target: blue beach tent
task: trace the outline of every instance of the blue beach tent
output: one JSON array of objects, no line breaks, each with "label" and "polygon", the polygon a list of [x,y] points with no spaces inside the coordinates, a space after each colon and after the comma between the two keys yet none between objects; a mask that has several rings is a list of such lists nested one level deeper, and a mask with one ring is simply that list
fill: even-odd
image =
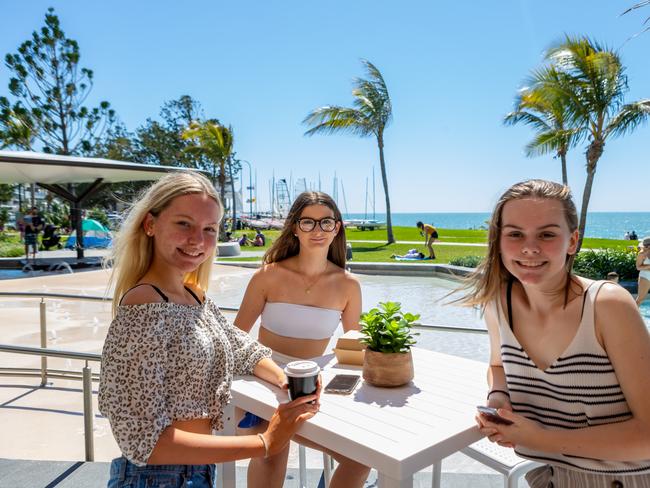
[{"label": "blue beach tent", "polygon": [[[86,248],[109,248],[112,244],[112,235],[110,230],[97,221],[92,219],[84,219],[82,222],[82,227],[84,236],[83,247]],[[76,233],[73,233],[68,239],[64,248],[73,249],[76,247]]]}]

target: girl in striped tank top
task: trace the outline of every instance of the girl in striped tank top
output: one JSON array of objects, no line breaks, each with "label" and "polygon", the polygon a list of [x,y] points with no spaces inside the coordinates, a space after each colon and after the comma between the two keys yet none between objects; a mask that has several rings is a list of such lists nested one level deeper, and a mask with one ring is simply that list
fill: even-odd
[{"label": "girl in striped tank top", "polygon": [[480,429],[491,441],[515,449],[518,455],[547,464],[530,472],[527,478],[532,488],[589,487],[617,487],[650,488],[650,337],[631,295],[616,284],[593,281],[574,275],[571,271],[579,240],[577,212],[568,187],[546,180],[529,180],[513,186],[504,193],[497,204],[489,227],[489,246],[487,258],[467,284],[464,303],[482,306],[490,336],[491,356],[488,373],[489,389],[487,405],[498,408],[501,416],[513,423],[509,425],[492,423],[483,415],[476,416]]}]

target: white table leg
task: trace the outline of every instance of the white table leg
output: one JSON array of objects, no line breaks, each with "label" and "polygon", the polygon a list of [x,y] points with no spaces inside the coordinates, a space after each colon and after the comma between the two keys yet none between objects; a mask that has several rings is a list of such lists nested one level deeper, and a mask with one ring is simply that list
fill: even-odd
[{"label": "white table leg", "polygon": [[[217,488],[236,488],[236,471],[235,462],[228,462],[226,463],[222,463],[217,466]],[[224,428],[220,435],[231,436],[236,435],[236,428],[235,409],[234,405],[231,403],[224,408],[223,418]]]},{"label": "white table leg", "polygon": [[378,474],[378,488],[413,488],[413,475],[409,476],[401,480],[398,480],[391,478],[380,472]]}]

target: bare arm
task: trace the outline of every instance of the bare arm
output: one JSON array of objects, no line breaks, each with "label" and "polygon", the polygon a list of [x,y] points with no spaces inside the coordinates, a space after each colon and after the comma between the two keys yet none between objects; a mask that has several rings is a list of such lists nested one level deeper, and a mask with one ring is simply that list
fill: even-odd
[{"label": "bare arm", "polygon": [[350,330],[360,330],[359,320],[362,310],[362,300],[360,284],[356,278],[346,272],[346,286],[348,301],[342,313],[341,319],[344,331],[346,332]]},{"label": "bare arm", "polygon": [[[217,436],[188,432],[177,428],[173,423],[161,433],[147,463],[151,464],[207,464],[225,462],[256,457],[263,457],[267,454],[264,443],[258,435],[238,436]],[[263,434],[270,455],[276,454],[282,450],[305,420],[312,417],[319,409],[319,392],[315,394],[299,398],[291,402],[280,405],[269,422],[268,428]]]},{"label": "bare arm", "polygon": [[644,264],[645,259],[648,257],[646,253],[647,252],[642,252],[637,255],[636,262],[636,269],[640,271],[641,270],[645,270],[650,269],[650,264]]},{"label": "bare arm", "polygon": [[271,358],[264,358],[257,363],[254,370],[254,375],[259,378],[281,388],[287,383],[286,376],[282,368],[280,368]]},{"label": "bare arm", "polygon": [[243,299],[236,317],[234,321],[234,325],[243,330],[249,332],[257,319],[261,314],[266,302],[267,295],[266,290],[266,284],[268,271],[264,265],[261,269],[254,273],[248,285]]},{"label": "bare arm", "polygon": [[[488,379],[489,391],[498,390],[508,392],[508,388],[501,358],[500,337],[498,326],[498,319],[495,306],[490,305],[486,308],[485,315],[485,320],[488,331],[490,342],[490,361],[487,373]],[[508,395],[501,393],[492,393],[487,403],[488,406],[499,408],[504,408],[511,409],[510,403]]]}]

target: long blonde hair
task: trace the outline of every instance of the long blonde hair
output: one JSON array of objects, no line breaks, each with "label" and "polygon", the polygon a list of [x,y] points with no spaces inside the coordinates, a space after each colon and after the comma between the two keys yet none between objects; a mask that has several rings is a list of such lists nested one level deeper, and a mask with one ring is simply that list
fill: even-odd
[{"label": "long blonde hair", "polygon": [[299,254],[300,247],[299,241],[294,232],[297,222],[305,208],[312,205],[323,205],[331,209],[335,219],[341,226],[338,233],[329,247],[327,259],[341,268],[345,268],[346,260],[346,237],[341,213],[335,201],[326,193],[313,191],[306,191],[297,196],[290,209],[280,236],[276,240],[263,257],[263,262],[267,264],[280,261]]},{"label": "long blonde hair", "polygon": [[[150,213],[156,218],[177,197],[190,194],[204,194],[213,199],[218,205],[218,222],[223,217],[223,207],[218,195],[210,181],[198,173],[186,172],[177,172],[168,174],[144,191],[134,202],[113,242],[113,250],[105,264],[113,266],[109,285],[114,284],[112,311],[115,316],[122,296],[136,284],[147,272],[153,259],[154,246],[153,239],[146,235],[143,225],[144,218]],[[206,292],[209,284],[211,268],[216,252],[216,247],[214,253],[193,271],[185,275],[184,282]]]},{"label": "long blonde hair", "polygon": [[[514,277],[504,266],[501,258],[500,241],[503,208],[508,201],[529,198],[556,200],[561,202],[564,211],[564,215],[570,231],[574,232],[578,227],[578,218],[576,209],[569,187],[552,181],[537,179],[532,179],[517,183],[503,193],[496,205],[490,220],[488,236],[488,253],[486,257],[473,273],[469,276],[460,290],[465,292],[465,296],[457,301],[465,305],[472,306],[477,305],[484,309],[489,302],[498,297],[502,286]],[[566,269],[568,277],[565,292],[565,305],[568,300],[568,292],[572,282],[571,273],[575,256],[567,254],[566,261]]]}]

